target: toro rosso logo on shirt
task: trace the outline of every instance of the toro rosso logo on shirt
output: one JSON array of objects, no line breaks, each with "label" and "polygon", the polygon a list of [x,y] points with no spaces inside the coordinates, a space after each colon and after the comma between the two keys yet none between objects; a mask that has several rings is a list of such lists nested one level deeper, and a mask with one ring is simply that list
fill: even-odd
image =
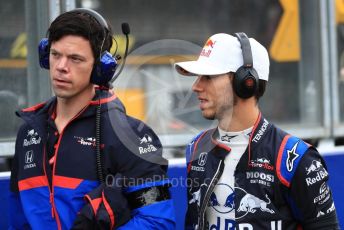
[{"label": "toro rosso logo on shirt", "polygon": [[26,139],[24,139],[23,146],[28,146],[33,145],[40,144],[41,140],[41,137],[39,137],[37,132],[33,129],[32,129],[28,131]]},{"label": "toro rosso logo on shirt", "polygon": [[274,166],[269,162],[271,161],[263,157],[261,158],[257,158],[257,160],[251,160],[249,164],[251,167],[256,168],[261,168],[272,171],[274,170]]},{"label": "toro rosso logo on shirt", "polygon": [[85,146],[96,146],[96,138],[94,137],[75,137],[77,136],[73,137],[76,138],[78,143]]},{"label": "toro rosso logo on shirt", "polygon": [[[80,145],[85,146],[89,146],[95,148],[97,145],[96,138],[94,137],[86,137],[74,136],[74,139],[76,139],[76,142]],[[102,149],[104,149],[105,145],[103,143],[99,143],[99,147]]]}]

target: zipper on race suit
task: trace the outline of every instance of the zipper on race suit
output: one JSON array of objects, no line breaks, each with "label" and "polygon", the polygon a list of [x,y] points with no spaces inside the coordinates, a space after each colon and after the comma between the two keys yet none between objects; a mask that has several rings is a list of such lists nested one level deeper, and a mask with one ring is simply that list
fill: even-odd
[{"label": "zipper on race suit", "polygon": [[[58,152],[60,144],[64,131],[70,123],[80,116],[86,109],[89,105],[86,105],[83,109],[70,120],[63,129],[60,134],[56,145],[57,146],[53,155],[54,159],[53,169],[51,175],[51,183],[52,184],[48,183],[49,193],[49,201],[51,205],[51,210],[52,218],[55,219],[57,224],[58,230],[62,230],[60,219],[55,205],[54,196],[54,178]],[[48,176],[46,170],[46,157],[47,155],[46,150],[46,146],[44,146],[44,171],[46,178],[49,182]]]},{"label": "zipper on race suit", "polygon": [[211,181],[205,194],[205,197],[201,206],[200,211],[198,223],[198,228],[196,229],[203,230],[205,226],[205,224],[204,226],[205,218],[205,214],[206,208],[210,198],[211,193],[213,192],[214,188],[222,174],[224,169],[224,160],[222,159],[219,164],[214,176]]}]

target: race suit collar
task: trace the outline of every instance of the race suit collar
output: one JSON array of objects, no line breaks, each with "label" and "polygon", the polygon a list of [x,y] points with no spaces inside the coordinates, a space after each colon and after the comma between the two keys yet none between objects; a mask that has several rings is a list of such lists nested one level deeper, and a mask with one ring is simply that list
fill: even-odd
[{"label": "race suit collar", "polygon": [[[55,107],[57,100],[56,95],[47,101],[33,106],[28,108],[26,108],[16,112],[16,115],[21,118],[27,123],[31,126],[35,128],[35,129],[41,137],[45,137],[46,122],[48,117],[52,110],[51,109]],[[125,108],[121,101],[117,97],[112,91],[106,90],[97,89],[96,94],[93,99],[89,103],[86,109],[79,115],[77,119],[81,119],[87,117],[94,116],[97,108],[100,104],[101,112],[102,113],[108,112],[110,110],[117,109],[124,113],[125,113]]]},{"label": "race suit collar", "polygon": [[[214,155],[222,159],[226,157],[231,150],[228,146],[217,141],[217,137],[219,136],[217,127],[206,131],[199,141],[198,146],[205,152],[209,152],[213,150]],[[250,136],[249,144],[245,152],[249,154],[244,154],[244,156],[249,162],[251,158],[251,153],[259,144],[264,138],[268,130],[271,125],[260,113],[253,127],[252,132]]]}]

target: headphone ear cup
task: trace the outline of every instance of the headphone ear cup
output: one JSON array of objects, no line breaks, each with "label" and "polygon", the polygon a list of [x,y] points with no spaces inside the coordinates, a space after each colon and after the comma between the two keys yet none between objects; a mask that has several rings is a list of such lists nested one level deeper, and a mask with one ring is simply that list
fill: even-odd
[{"label": "headphone ear cup", "polygon": [[258,89],[258,82],[259,84],[257,72],[252,68],[248,68],[243,66],[241,66],[236,72],[234,75],[233,84],[233,89],[238,97],[246,99],[251,97],[255,94]]},{"label": "headphone ear cup", "polygon": [[49,69],[49,43],[47,38],[43,38],[40,42],[38,48],[39,57],[39,61],[40,67],[45,69]]},{"label": "headphone ear cup", "polygon": [[111,80],[115,73],[117,66],[117,62],[115,58],[108,51],[104,51],[99,61],[95,65],[92,72],[90,82],[97,85],[103,86],[107,86],[110,80]]}]

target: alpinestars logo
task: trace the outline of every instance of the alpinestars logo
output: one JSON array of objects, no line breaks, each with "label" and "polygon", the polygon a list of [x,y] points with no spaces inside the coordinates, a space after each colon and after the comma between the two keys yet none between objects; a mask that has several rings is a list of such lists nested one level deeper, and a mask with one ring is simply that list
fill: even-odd
[{"label": "alpinestars logo", "polygon": [[226,135],[220,137],[220,140],[226,142],[230,142],[231,140],[232,139],[236,137],[238,135],[230,136],[228,134],[224,134]]},{"label": "alpinestars logo", "polygon": [[299,156],[300,155],[296,153],[297,145],[298,147],[299,142],[297,142],[292,148],[291,150],[287,150],[287,155],[286,166],[288,171],[291,172],[293,170],[294,162]]},{"label": "alpinestars logo", "polygon": [[38,144],[40,144],[41,140],[41,137],[39,137],[37,132],[33,129],[32,129],[28,131],[26,139],[24,139],[23,146],[28,146]]},{"label": "alpinestars logo", "polygon": [[140,140],[140,145],[138,149],[139,149],[139,153],[142,154],[153,152],[158,150],[157,149],[152,143],[152,137],[147,134],[145,134],[142,138],[138,139]]}]

